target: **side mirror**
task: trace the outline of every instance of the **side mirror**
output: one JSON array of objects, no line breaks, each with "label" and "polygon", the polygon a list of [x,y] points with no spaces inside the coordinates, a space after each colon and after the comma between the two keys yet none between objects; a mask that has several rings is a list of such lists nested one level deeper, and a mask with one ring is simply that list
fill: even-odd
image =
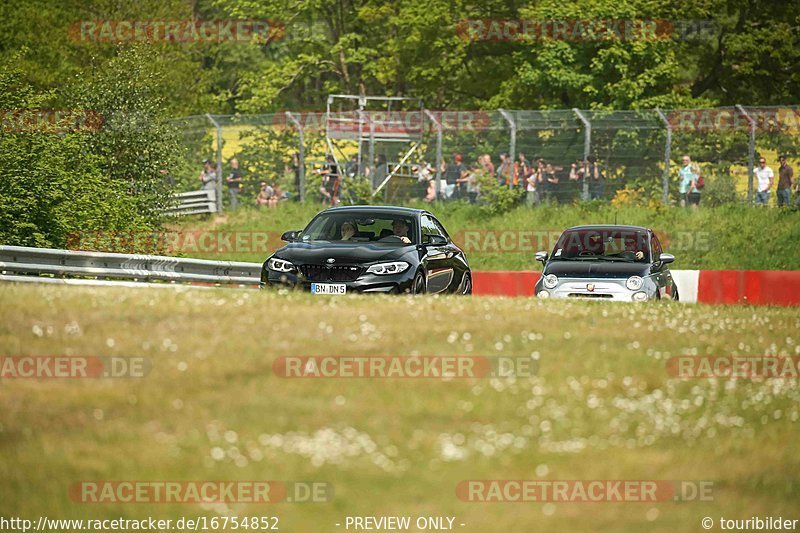
[{"label": "side mirror", "polygon": [[671,254],[667,253],[661,253],[659,257],[659,261],[663,264],[673,263],[675,259],[675,256]]},{"label": "side mirror", "polygon": [[547,262],[548,256],[548,252],[544,251],[537,251],[535,255],[535,260],[538,261],[542,262],[543,264]]},{"label": "side mirror", "polygon": [[281,237],[281,240],[288,242],[292,242],[296,240],[298,235],[301,231],[288,231],[284,233],[283,233]]},{"label": "side mirror", "polygon": [[449,242],[446,237],[439,235],[430,235],[428,238],[428,242],[427,244],[435,246],[441,246],[445,245]]}]

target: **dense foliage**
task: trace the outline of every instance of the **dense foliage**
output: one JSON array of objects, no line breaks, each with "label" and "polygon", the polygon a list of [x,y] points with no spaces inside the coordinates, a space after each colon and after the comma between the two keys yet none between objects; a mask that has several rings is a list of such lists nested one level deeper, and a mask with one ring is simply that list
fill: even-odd
[{"label": "dense foliage", "polygon": [[[449,0],[342,0],[295,2],[284,0],[143,0],[139,2],[20,0],[3,4],[0,20],[0,109],[89,109],[106,118],[100,131],[44,134],[4,130],[0,150],[4,176],[0,183],[0,241],[20,244],[63,245],[71,232],[87,229],[150,228],[160,225],[159,209],[164,205],[163,170],[188,166],[176,136],[179,127],[165,118],[190,115],[255,113],[323,109],[329,93],[415,96],[432,109],[546,109],[550,108],[619,109],[745,104],[772,105],[797,103],[800,90],[800,9],[797,4],[771,0],[730,1],[600,0],[518,2]],[[76,29],[82,21],[233,20],[268,20],[281,31],[270,38],[236,42],[109,42],[83,39]],[[482,39],[463,32],[467,20],[645,20],[679,29],[655,39]],[[256,137],[244,140],[243,160],[249,168],[260,163],[259,151],[286,140]],[[276,159],[259,172],[279,174],[285,158]],[[704,30],[699,36],[683,31],[689,22]],[[728,186],[718,194],[721,202],[730,195]],[[207,132],[198,129],[198,139],[206,139]]]}]

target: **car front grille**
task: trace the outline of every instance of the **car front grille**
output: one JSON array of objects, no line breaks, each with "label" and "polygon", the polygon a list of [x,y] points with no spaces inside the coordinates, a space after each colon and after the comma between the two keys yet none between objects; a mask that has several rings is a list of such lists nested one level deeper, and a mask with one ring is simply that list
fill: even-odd
[{"label": "car front grille", "polygon": [[355,265],[337,265],[333,266],[323,265],[300,265],[298,268],[301,274],[306,280],[314,282],[344,282],[355,281],[363,273],[363,268]]},{"label": "car front grille", "polygon": [[613,298],[613,294],[591,293],[569,293],[567,297],[574,298]]}]

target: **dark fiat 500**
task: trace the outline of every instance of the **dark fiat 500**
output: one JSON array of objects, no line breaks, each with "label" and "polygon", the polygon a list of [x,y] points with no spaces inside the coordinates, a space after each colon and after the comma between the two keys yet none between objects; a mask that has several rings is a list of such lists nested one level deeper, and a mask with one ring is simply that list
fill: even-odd
[{"label": "dark fiat 500", "polygon": [[678,300],[679,295],[668,266],[675,259],[673,255],[663,252],[658,237],[649,229],[635,226],[595,225],[570,228],[561,235],[550,255],[545,251],[538,252],[535,257],[545,265],[542,274],[535,287],[535,295],[541,298],[590,298],[623,301],[643,301],[662,298]]},{"label": "dark fiat 500", "polygon": [[261,276],[262,286],[294,286],[315,294],[343,294],[351,292],[418,293],[449,293],[472,294],[471,272],[463,251],[455,245],[440,222],[428,211],[398,207],[352,206],[331,208],[317,214],[303,231],[288,231],[281,237],[287,243],[264,262]]}]

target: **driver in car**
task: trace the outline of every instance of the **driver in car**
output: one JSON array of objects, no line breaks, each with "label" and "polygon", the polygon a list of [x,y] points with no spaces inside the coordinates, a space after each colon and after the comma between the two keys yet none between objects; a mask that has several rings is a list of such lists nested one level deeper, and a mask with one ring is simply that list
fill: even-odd
[{"label": "driver in car", "polygon": [[637,244],[638,239],[634,237],[627,237],[625,240],[625,244],[626,252],[632,253],[636,261],[640,261],[644,259],[644,253]]},{"label": "driver in car", "polygon": [[399,237],[401,241],[409,245],[412,242],[408,236],[409,227],[405,220],[401,219],[395,219],[392,223],[392,228],[394,236]]}]

